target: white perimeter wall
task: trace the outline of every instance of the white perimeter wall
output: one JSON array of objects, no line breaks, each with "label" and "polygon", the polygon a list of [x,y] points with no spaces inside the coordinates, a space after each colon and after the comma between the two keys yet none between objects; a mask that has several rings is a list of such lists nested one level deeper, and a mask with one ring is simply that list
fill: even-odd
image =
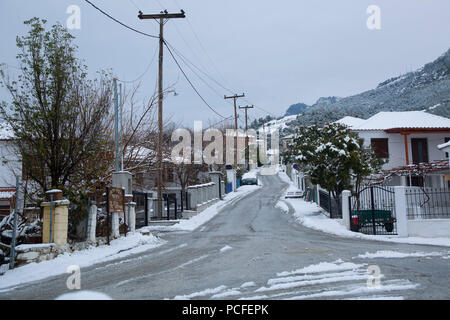
[{"label": "white perimeter wall", "polygon": [[408,236],[413,237],[450,237],[450,219],[423,219],[419,220],[408,220]]}]

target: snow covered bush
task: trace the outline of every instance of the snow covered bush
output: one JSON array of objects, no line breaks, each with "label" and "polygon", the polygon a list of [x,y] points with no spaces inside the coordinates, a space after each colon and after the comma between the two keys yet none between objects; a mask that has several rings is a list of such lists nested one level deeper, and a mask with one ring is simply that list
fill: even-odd
[{"label": "snow covered bush", "polygon": [[313,184],[317,184],[331,192],[336,200],[344,189],[352,190],[355,186],[357,190],[365,178],[373,173],[378,172],[381,167],[382,161],[369,149],[363,148],[363,142],[356,133],[349,131],[347,127],[341,124],[335,123],[328,124],[321,128],[315,125],[307,127],[299,127],[293,142],[289,147],[286,156],[291,162],[299,164],[302,169],[310,178]]}]

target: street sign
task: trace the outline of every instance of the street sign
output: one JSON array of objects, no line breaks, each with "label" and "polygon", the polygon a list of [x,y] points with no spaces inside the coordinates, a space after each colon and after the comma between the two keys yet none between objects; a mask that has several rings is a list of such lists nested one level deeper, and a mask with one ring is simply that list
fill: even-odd
[{"label": "street sign", "polygon": [[124,206],[125,190],[121,188],[111,187],[109,188],[108,189],[108,211],[111,212],[124,213]]},{"label": "street sign", "polygon": [[299,169],[299,167],[297,163],[294,163],[293,166],[294,169],[297,170]]}]

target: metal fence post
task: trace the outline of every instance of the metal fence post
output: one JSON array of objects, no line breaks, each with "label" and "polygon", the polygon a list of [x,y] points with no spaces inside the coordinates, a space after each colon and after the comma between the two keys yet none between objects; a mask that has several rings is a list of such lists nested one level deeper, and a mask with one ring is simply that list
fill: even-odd
[{"label": "metal fence post", "polygon": [[408,232],[407,207],[406,196],[405,192],[406,188],[402,186],[394,186],[395,213],[397,221],[397,232],[400,237],[408,237]]},{"label": "metal fence post", "polygon": [[10,268],[12,269],[14,268],[15,260],[15,248],[16,244],[17,228],[17,213],[19,202],[20,186],[19,176],[16,176],[16,195],[15,200],[14,215],[14,219],[12,237],[11,241],[10,260]]},{"label": "metal fence post", "polygon": [[351,215],[350,209],[350,205],[349,207],[350,202],[350,198],[351,192],[348,190],[344,190],[342,193],[342,204],[341,202],[342,210],[342,217],[344,225],[347,229],[348,230],[350,230],[350,213]]}]

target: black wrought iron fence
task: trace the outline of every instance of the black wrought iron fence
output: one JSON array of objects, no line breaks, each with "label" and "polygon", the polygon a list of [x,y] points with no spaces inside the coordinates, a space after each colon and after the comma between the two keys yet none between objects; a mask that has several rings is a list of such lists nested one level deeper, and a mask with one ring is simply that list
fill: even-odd
[{"label": "black wrought iron fence", "polygon": [[407,218],[411,220],[420,219],[450,219],[450,189],[446,188],[432,188],[410,187],[406,189],[407,213]]},{"label": "black wrought iron fence", "polygon": [[331,193],[323,190],[319,190],[319,193],[320,205],[325,211],[329,213],[329,217],[332,218],[338,219],[342,218],[342,212],[341,199],[339,198],[337,199],[332,196]]},{"label": "black wrought iron fence", "polygon": [[351,230],[367,234],[380,235],[386,235],[397,234],[397,223],[395,211],[395,195],[393,189],[389,187],[370,186],[361,190],[352,196],[349,201],[350,209],[350,220]]}]

